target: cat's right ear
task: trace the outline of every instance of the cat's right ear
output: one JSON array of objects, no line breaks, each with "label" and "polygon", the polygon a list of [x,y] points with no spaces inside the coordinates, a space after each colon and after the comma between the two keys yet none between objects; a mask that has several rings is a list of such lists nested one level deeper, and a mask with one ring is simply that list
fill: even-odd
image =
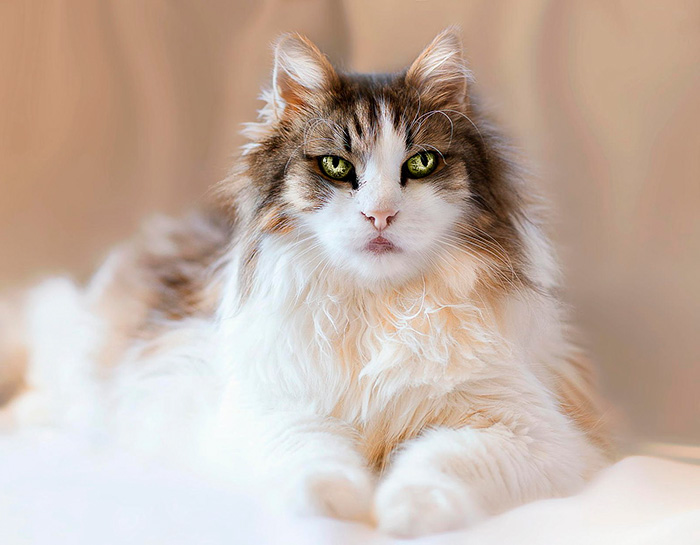
[{"label": "cat's right ear", "polygon": [[280,38],[275,47],[275,57],[273,75],[273,99],[275,110],[279,117],[286,108],[303,109],[311,105],[319,95],[332,89],[338,82],[338,76],[327,57],[310,41],[301,35],[293,34],[287,34]]}]

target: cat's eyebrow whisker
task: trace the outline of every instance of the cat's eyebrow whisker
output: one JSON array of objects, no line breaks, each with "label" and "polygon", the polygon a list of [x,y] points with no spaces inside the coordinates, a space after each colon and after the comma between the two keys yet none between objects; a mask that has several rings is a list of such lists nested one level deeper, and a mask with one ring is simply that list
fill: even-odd
[{"label": "cat's eyebrow whisker", "polygon": [[418,106],[416,113],[412,121],[409,126],[409,129],[412,129],[417,119],[420,115],[421,105],[421,94],[418,89],[412,88],[416,93],[417,96]]},{"label": "cat's eyebrow whisker", "polygon": [[448,164],[444,156],[440,150],[434,146],[429,144],[416,144],[422,151],[426,151],[426,147],[433,149],[435,152],[439,154],[445,164]]},{"label": "cat's eyebrow whisker", "polygon": [[[336,122],[329,119],[319,118],[318,119],[327,125],[338,141],[343,139],[343,134],[344,130],[342,126],[341,126]],[[319,124],[314,125],[314,130],[318,125]]]},{"label": "cat's eyebrow whisker", "polygon": [[[334,123],[329,120],[329,119],[318,116],[312,118],[308,120],[303,131],[304,137],[310,132],[316,129],[317,126],[321,124],[326,124],[331,130],[335,130]],[[313,123],[313,126],[310,125]]]},{"label": "cat's eyebrow whisker", "polygon": [[[302,145],[305,147],[307,144],[309,136],[313,130],[314,132],[316,128],[319,124],[326,122],[326,120],[318,118],[314,118],[308,122],[304,128],[302,140]],[[313,123],[313,126],[310,124]]]},{"label": "cat's eyebrow whisker", "polygon": [[305,148],[305,142],[303,142],[298,146],[290,153],[289,157],[286,162],[285,165],[283,172],[286,176],[287,171],[292,160],[296,155],[301,148]]},{"label": "cat's eyebrow whisker", "polygon": [[[410,103],[407,100],[402,111],[400,118],[404,123],[406,122],[405,115],[407,110]],[[406,128],[410,130],[410,123]]]},{"label": "cat's eyebrow whisker", "polygon": [[330,147],[334,148],[337,147],[337,141],[332,138],[328,137],[317,137],[312,139],[305,142],[305,152],[306,150],[306,146],[311,143],[320,142],[326,142],[330,144]]},{"label": "cat's eyebrow whisker", "polygon": [[285,165],[283,172],[286,174],[290,163],[297,154],[302,147],[304,152],[306,155],[306,148],[309,143],[326,141],[334,145],[336,144],[336,141],[330,138],[326,137],[317,137],[313,139],[308,141],[306,139],[290,153],[290,155]]},{"label": "cat's eyebrow whisker", "polygon": [[414,121],[413,125],[418,124],[418,131],[425,121],[427,119],[433,115],[440,113],[447,117],[451,121],[448,115],[442,110],[434,109],[436,110],[431,110],[421,115]]},{"label": "cat's eyebrow whisker", "polygon": [[314,117],[307,122],[304,128],[303,135],[303,144],[305,148],[308,143],[310,134],[320,125],[325,124],[336,138],[324,137],[317,137],[316,140],[324,139],[335,144],[343,138],[343,129],[337,123],[325,118],[319,117]]},{"label": "cat's eyebrow whisker", "polygon": [[437,111],[435,110],[431,110],[429,111],[424,113],[416,116],[413,121],[411,125],[411,128],[417,124],[419,124],[419,128],[420,128],[420,124],[423,119],[435,113]]},{"label": "cat's eyebrow whisker", "polygon": [[450,147],[453,139],[454,133],[454,124],[452,120],[448,114],[447,115],[447,110],[433,110],[422,115],[419,119],[420,123],[416,131],[420,130],[420,129],[425,121],[426,120],[433,115],[438,114],[442,115],[449,121],[451,128],[450,135],[450,139],[448,144],[448,148]]},{"label": "cat's eyebrow whisker", "polygon": [[454,113],[463,117],[472,125],[477,132],[482,142],[482,144],[485,144],[485,142],[482,134],[478,127],[470,117],[466,114],[457,110],[449,109],[445,109],[441,111],[447,112]]},{"label": "cat's eyebrow whisker", "polygon": [[454,128],[453,121],[449,115],[450,113],[459,115],[468,121],[476,131],[482,143],[485,144],[483,136],[479,128],[474,122],[466,113],[452,109],[441,109],[437,110],[432,110],[423,114],[419,117],[415,118],[410,126],[411,130],[415,124],[419,123],[417,130],[421,130],[420,129],[427,118],[434,114],[439,113],[445,116],[451,123],[451,141]]}]

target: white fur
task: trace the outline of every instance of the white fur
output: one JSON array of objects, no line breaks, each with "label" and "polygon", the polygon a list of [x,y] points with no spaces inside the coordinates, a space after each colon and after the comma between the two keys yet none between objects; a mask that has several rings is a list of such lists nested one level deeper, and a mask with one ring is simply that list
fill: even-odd
[{"label": "white fur", "polygon": [[128,351],[111,376],[107,399],[109,410],[107,421],[121,443],[146,455],[160,457],[167,456],[170,460],[187,464],[201,465],[200,460],[205,454],[205,436],[217,411],[224,383],[214,367],[214,328],[210,321],[190,319],[151,342],[138,342]]},{"label": "white fur", "polygon": [[[374,234],[359,212],[364,203],[392,194],[383,185],[398,184],[395,173],[403,158],[395,135],[384,124],[377,151],[361,174],[365,193],[359,202],[341,192],[299,232],[263,240],[250,295],[241,301],[239,284],[239,247],[230,252],[219,312],[215,320],[185,320],[151,343],[136,343],[104,381],[92,382],[89,361],[99,341],[100,322],[86,310],[87,302],[71,285],[59,282],[34,292],[29,312],[34,348],[30,378],[34,394],[15,404],[20,413],[62,415],[80,399],[104,408],[105,420],[123,442],[148,453],[160,452],[190,464],[207,464],[231,475],[245,462],[259,481],[266,478],[280,503],[304,514],[317,513],[364,521],[373,517],[381,528],[399,535],[415,535],[459,527],[532,499],[573,492],[603,462],[600,453],[561,411],[553,392],[556,386],[552,372],[571,351],[564,338],[558,304],[535,293],[512,297],[498,313],[474,293],[477,264],[467,255],[444,252],[442,261],[421,260],[419,249],[434,246],[456,216],[454,206],[430,191],[428,184],[415,184],[396,199],[401,213],[389,231],[407,253],[374,262],[356,250]],[[555,286],[556,268],[546,241],[536,224],[519,225],[531,258],[531,273],[545,286]],[[369,456],[384,444],[399,446],[384,475],[378,476],[369,465]],[[98,274],[87,299],[96,300],[110,270]],[[90,413],[83,404],[73,415]]]},{"label": "white fur", "polygon": [[9,406],[7,410],[14,424],[20,426],[53,424],[58,423],[75,427],[92,429],[99,420],[100,412],[95,411],[98,387],[94,377],[94,358],[103,325],[90,311],[84,295],[69,279],[56,278],[44,282],[33,289],[28,295],[23,317],[18,316],[18,320],[23,320],[26,329],[29,365],[26,377],[26,393]]},{"label": "white fur", "polygon": [[[559,410],[542,358],[561,358],[569,349],[562,337],[558,306],[533,294],[528,301],[513,300],[500,321],[488,315],[489,308],[471,301],[471,276],[445,272],[438,285],[416,283],[379,293],[356,290],[346,276],[332,269],[320,276],[306,247],[269,239],[260,254],[259,279],[250,298],[239,308],[233,302],[237,289],[234,259],[220,314],[221,365],[229,365],[238,394],[230,396],[228,413],[257,424],[249,428],[253,457],[264,473],[278,479],[277,487],[299,512],[315,511],[355,519],[359,502],[367,499],[367,484],[372,478],[363,458],[369,438],[381,429],[382,439],[417,436],[424,427],[453,421],[457,415],[474,408],[494,424],[456,429],[439,427],[406,443],[379,485],[374,513],[381,527],[403,535],[450,529],[532,499],[573,492],[602,461],[599,453]],[[335,498],[321,500],[310,491],[316,488],[315,466],[324,478],[323,495],[338,487],[347,502],[345,511]],[[533,227],[528,236],[542,236]]]},{"label": "white fur", "polygon": [[[359,190],[339,190],[321,210],[304,216],[294,233],[265,238],[260,244],[252,286],[243,298],[240,282],[241,247],[229,251],[217,317],[162,324],[166,332],[151,341],[135,342],[119,363],[94,382],[89,362],[99,344],[102,325],[89,308],[110,276],[110,264],[97,276],[87,298],[63,282],[35,291],[28,313],[34,349],[29,380],[43,413],[56,418],[82,398],[104,409],[105,419],[122,441],[147,452],[163,451],[190,464],[208,464],[232,475],[243,466],[267,481],[281,503],[303,513],[376,521],[380,527],[398,535],[416,535],[460,527],[528,500],[573,492],[602,462],[601,454],[562,411],[555,396],[555,374],[571,350],[565,339],[559,304],[535,291],[512,296],[497,310],[474,289],[481,262],[462,252],[455,253],[443,239],[460,216],[460,203],[450,202],[425,182],[399,187],[401,165],[407,158],[403,140],[383,110],[376,145],[358,170]],[[528,274],[547,289],[556,285],[556,264],[539,226],[523,221],[518,226],[530,262]],[[401,251],[377,256],[363,250],[377,232],[361,214],[377,207],[394,207],[399,213],[385,234]],[[302,48],[278,52],[276,69],[307,85],[320,85],[321,74]],[[422,61],[419,77],[440,77],[455,60],[453,37],[446,36]],[[22,414],[38,413],[27,399],[16,404]],[[249,129],[258,136],[270,129],[263,122]],[[380,475],[369,461],[387,464]],[[262,115],[272,124],[275,113],[268,108]],[[79,404],[73,415],[89,412]]]},{"label": "white fur", "polygon": [[[436,282],[428,278],[381,291],[360,290],[343,269],[331,269],[320,275],[306,246],[269,238],[260,252],[258,281],[248,299],[240,305],[236,248],[232,253],[217,321],[187,321],[158,341],[158,350],[149,352],[147,343],[132,347],[103,391],[90,378],[89,357],[97,342],[99,322],[85,313],[83,299],[69,284],[58,282],[35,291],[29,313],[35,348],[30,381],[36,393],[16,406],[28,407],[41,397],[44,415],[66,415],[66,409],[88,400],[106,409],[106,420],[124,442],[149,453],[158,452],[201,466],[205,461],[234,475],[242,455],[259,479],[268,479],[280,502],[302,513],[322,513],[345,518],[368,520],[372,511],[380,527],[399,535],[414,535],[459,527],[528,500],[573,492],[602,463],[599,453],[558,409],[547,369],[567,352],[557,305],[545,297],[514,298],[498,320],[483,303],[472,299],[473,277],[448,267]],[[402,445],[380,481],[368,466],[367,454],[379,440]],[[453,426],[461,414],[477,410],[476,426]],[[533,246],[546,248],[534,226],[525,232]],[[467,260],[460,264],[463,271],[475,266]],[[85,404],[73,417],[87,414]],[[97,404],[96,391],[105,399]]]}]

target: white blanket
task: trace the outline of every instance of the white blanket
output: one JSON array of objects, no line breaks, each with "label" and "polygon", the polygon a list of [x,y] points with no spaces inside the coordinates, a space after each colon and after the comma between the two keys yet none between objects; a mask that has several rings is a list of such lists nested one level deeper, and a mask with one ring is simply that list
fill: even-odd
[{"label": "white blanket", "polygon": [[[96,449],[78,438],[37,430],[19,435],[0,435],[0,545],[139,545],[234,545],[297,544],[312,545],[339,544],[385,544],[402,542],[379,534],[370,527],[322,518],[297,518],[272,512],[249,493],[190,474],[145,463],[124,454]],[[653,545],[700,544],[700,467],[648,457],[629,457],[605,471],[581,493],[575,497],[534,502],[460,532],[432,536],[411,541],[417,545],[511,545],[580,545]]]}]

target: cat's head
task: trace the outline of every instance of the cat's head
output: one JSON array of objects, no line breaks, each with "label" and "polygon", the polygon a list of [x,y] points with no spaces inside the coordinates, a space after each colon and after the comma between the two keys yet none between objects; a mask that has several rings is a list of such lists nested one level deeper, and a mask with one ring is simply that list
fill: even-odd
[{"label": "cat's head", "polygon": [[287,35],[276,44],[272,89],[266,93],[260,122],[249,125],[247,132],[252,141],[246,148],[246,186],[237,188],[238,207],[250,234],[247,240],[250,263],[266,237],[282,237],[322,263],[321,271],[339,270],[364,283],[396,284],[448,263],[455,254],[472,256],[475,266],[512,271],[517,234],[512,221],[518,205],[500,140],[479,114],[470,96],[471,79],[462,56],[460,37],[452,28],[437,36],[405,72],[385,75],[340,74],[313,44],[301,36]]}]

